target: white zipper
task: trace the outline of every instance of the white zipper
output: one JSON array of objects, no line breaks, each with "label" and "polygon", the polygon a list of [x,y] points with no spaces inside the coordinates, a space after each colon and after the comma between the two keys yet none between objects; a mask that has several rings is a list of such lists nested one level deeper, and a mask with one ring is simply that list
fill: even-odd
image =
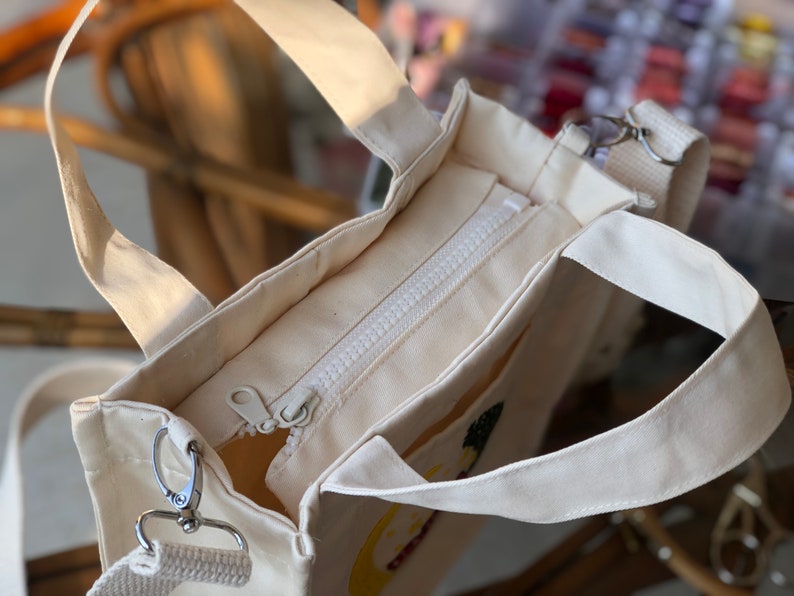
[{"label": "white zipper", "polygon": [[296,447],[304,426],[310,423],[313,413],[320,403],[344,392],[383,351],[454,290],[521,221],[518,217],[532,202],[524,196],[513,192],[498,206],[482,205],[455,234],[348,333],[328,352],[288,391],[273,402],[269,409],[253,387],[237,387],[230,392],[226,399],[227,404],[249,423],[242,431],[270,433],[280,428],[291,428],[286,450],[289,456]]}]

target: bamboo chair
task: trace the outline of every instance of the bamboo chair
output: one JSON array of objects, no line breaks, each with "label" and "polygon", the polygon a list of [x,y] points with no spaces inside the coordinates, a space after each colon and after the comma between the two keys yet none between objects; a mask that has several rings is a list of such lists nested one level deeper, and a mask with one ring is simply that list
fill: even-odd
[{"label": "bamboo chair", "polygon": [[[74,20],[83,4],[80,0],[63,0],[59,3],[4,31],[0,31],[0,90],[23,80],[49,67],[59,42]],[[83,31],[75,41],[69,55],[74,56],[90,51],[93,41],[89,32]]]},{"label": "bamboo chair", "polygon": [[[142,1],[118,9],[120,14],[95,47],[97,79],[102,98],[125,130],[149,130],[155,128],[167,130],[183,154],[204,156],[245,170],[264,168],[287,176],[291,171],[286,124],[287,118],[274,65],[275,47],[237,6],[215,0],[170,1],[165,3]],[[198,189],[170,174],[149,172],[148,179],[151,211],[160,256],[182,272],[214,302],[226,297],[257,274],[292,254],[303,242],[295,227],[264,217],[249,206],[223,198],[229,191]],[[110,73],[120,67],[134,100],[134,106],[124,109],[117,104],[109,85]],[[188,226],[173,224],[186,218],[192,223]]]}]

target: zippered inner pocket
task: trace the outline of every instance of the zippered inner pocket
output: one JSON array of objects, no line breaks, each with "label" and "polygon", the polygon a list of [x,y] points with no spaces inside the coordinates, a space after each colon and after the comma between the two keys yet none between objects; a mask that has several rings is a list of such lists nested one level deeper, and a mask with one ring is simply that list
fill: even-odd
[{"label": "zippered inner pocket", "polygon": [[[348,448],[363,433],[431,383],[483,333],[532,266],[579,227],[579,222],[564,208],[554,202],[538,203],[498,183],[494,175],[448,160],[367,250],[304,297],[180,404],[177,413],[192,421],[206,420],[218,399],[225,400],[227,416],[220,412],[204,425],[214,431],[216,444],[223,445],[246,431],[266,435],[285,428],[267,442],[267,453],[256,447],[256,475],[266,472],[267,485],[292,515],[297,515],[297,505],[308,483]],[[281,451],[271,459],[274,447]]]},{"label": "zippered inner pocket", "polygon": [[291,428],[284,453],[287,457],[292,454],[299,443],[304,428],[330,408],[336,399],[371,366],[373,362],[447,296],[487,257],[490,251],[523,222],[532,202],[526,197],[499,186],[458,231],[371,311],[303,375],[292,388],[266,407],[250,400],[241,405],[230,399],[228,404],[248,421],[248,431],[271,432],[277,428]]},{"label": "zippered inner pocket", "polygon": [[[427,261],[370,313],[307,373],[294,387],[276,402],[275,410],[292,416],[301,409],[322,407],[323,411],[370,367],[376,358],[385,352],[451,292],[476,268],[495,246],[515,229],[523,219],[521,215],[531,204],[530,199],[513,192],[498,205],[484,204],[459,231]],[[285,453],[291,454],[302,431],[302,426],[294,426]]]},{"label": "zippered inner pocket", "polygon": [[[472,229],[462,225],[459,235],[452,237],[426,262],[429,270],[436,254],[441,255],[461,238],[468,237],[481,213],[490,224],[465,257],[429,297],[417,301],[417,306],[408,310],[401,323],[393,321],[395,331],[384,344],[374,344],[367,352],[364,364],[345,367],[332,374],[333,389],[327,394],[319,395],[311,385],[313,372],[319,376],[332,367],[314,366],[282,398],[308,398],[309,424],[295,427],[286,445],[272,461],[267,471],[266,482],[292,515],[296,515],[299,503],[309,485],[335,460],[349,449],[361,436],[386,418],[414,405],[414,401],[432,393],[435,385],[450,369],[462,370],[456,363],[490,337],[490,328],[500,320],[500,313],[508,309],[511,297],[528,279],[535,267],[550,251],[579,227],[578,222],[564,209],[553,203],[535,205],[521,200],[503,187],[496,187],[487,201],[471,219]],[[447,391],[444,401],[450,408],[465,389]],[[327,363],[344,353],[341,340],[329,353]],[[411,285],[407,277],[393,295],[401,293]],[[298,408],[299,420],[305,413]],[[509,204],[518,203],[518,210]],[[417,278],[423,271],[417,268]]]},{"label": "zippered inner pocket", "polygon": [[[214,445],[223,446],[240,433],[246,421],[265,422],[270,429],[280,413],[273,406],[274,402],[292,388],[307,372],[369,313],[446,243],[494,193],[507,197],[508,190],[498,185],[495,176],[455,162],[446,162],[416,194],[411,202],[393,218],[372,244],[340,270],[336,271],[292,306],[219,367],[218,371],[192,392],[174,411],[197,425]],[[265,292],[251,291],[257,298],[249,302],[281,300],[281,296],[272,296]],[[237,385],[248,388],[234,397],[240,404],[229,404],[230,393]],[[315,267],[321,270],[329,267],[319,254]],[[220,341],[234,340],[234,334],[226,328]],[[294,284],[299,286],[305,283],[299,272]],[[290,286],[290,279],[282,279],[282,286]],[[357,231],[354,226],[350,231],[353,237]],[[217,405],[220,399],[223,408],[219,411]]]}]

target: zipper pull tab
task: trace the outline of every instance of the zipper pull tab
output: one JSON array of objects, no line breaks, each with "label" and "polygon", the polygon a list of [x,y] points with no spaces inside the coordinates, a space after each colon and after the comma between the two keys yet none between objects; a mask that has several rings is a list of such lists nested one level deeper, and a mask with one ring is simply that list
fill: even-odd
[{"label": "zipper pull tab", "polygon": [[279,426],[279,421],[272,417],[266,408],[264,402],[261,397],[255,389],[249,386],[238,386],[231,390],[227,395],[225,399],[226,403],[230,407],[239,415],[248,422],[250,428],[264,434],[272,434]]},{"label": "zipper pull tab", "polygon": [[315,389],[311,387],[295,387],[286,395],[290,400],[287,406],[282,409],[278,415],[280,420],[279,425],[287,428],[307,426],[311,420],[312,415],[320,400]]},{"label": "zipper pull tab", "polygon": [[514,192],[506,198],[504,199],[503,203],[504,207],[508,208],[514,211],[515,214],[522,212],[524,209],[532,204],[531,200],[523,195]]}]

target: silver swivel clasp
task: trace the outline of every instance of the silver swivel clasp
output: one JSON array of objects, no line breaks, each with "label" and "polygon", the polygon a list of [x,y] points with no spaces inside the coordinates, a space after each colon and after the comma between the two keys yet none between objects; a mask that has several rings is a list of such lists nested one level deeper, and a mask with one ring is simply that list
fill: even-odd
[{"label": "silver swivel clasp", "polygon": [[672,160],[661,156],[654,149],[648,139],[653,135],[651,130],[638,124],[630,109],[627,109],[624,117],[620,117],[605,115],[593,115],[587,120],[594,121],[600,120],[609,122],[617,129],[617,133],[609,138],[596,140],[592,138],[590,148],[611,147],[631,140],[639,142],[650,158],[659,163],[673,167],[682,165],[683,159]]},{"label": "silver swivel clasp", "polygon": [[191,475],[187,484],[182,490],[175,492],[168,487],[163,480],[159,464],[159,457],[160,445],[167,432],[167,426],[162,426],[155,435],[152,447],[152,462],[155,479],[161,491],[169,502],[179,513],[178,523],[186,533],[193,533],[201,527],[203,520],[198,512],[198,507],[202,496],[203,478],[202,463],[197,443],[193,441],[189,443],[187,450],[191,464]]},{"label": "silver swivel clasp", "polygon": [[144,524],[151,518],[174,520],[185,533],[192,534],[204,526],[224,530],[233,536],[241,550],[247,551],[248,547],[245,539],[235,527],[222,521],[203,518],[198,510],[202,495],[203,481],[202,460],[198,445],[194,440],[188,444],[186,456],[190,459],[191,471],[188,483],[179,491],[173,491],[164,482],[160,464],[161,443],[168,431],[168,426],[162,426],[155,434],[152,445],[152,464],[156,482],[164,496],[176,511],[150,510],[141,514],[136,523],[136,534],[141,547],[150,554],[154,554],[154,546],[145,533]]}]

